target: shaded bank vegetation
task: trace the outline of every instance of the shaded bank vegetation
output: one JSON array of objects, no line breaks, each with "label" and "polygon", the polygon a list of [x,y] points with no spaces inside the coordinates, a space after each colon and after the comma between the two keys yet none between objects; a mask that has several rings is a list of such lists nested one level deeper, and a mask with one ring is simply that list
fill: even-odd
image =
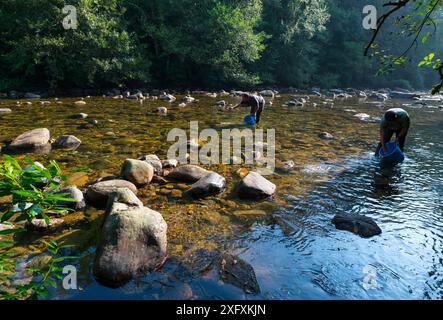
[{"label": "shaded bank vegetation", "polygon": [[[327,87],[343,86],[374,87],[430,88],[439,76],[431,71],[417,69],[417,64],[430,52],[436,51],[443,36],[438,31],[432,39],[412,50],[408,61],[388,75],[375,76],[379,66],[378,60],[363,57],[363,50],[373,33],[362,28],[362,10],[368,1],[356,0],[229,0],[222,1],[196,0],[74,0],[69,2],[77,8],[78,30],[65,30],[62,25],[64,0],[8,0],[0,3],[0,91],[33,87],[46,89],[160,86],[191,87],[209,87],[266,85],[304,87],[316,86]],[[395,32],[396,24],[387,25],[378,41],[382,47],[402,51],[412,40]],[[374,4],[382,11],[383,0],[375,0]]]}]

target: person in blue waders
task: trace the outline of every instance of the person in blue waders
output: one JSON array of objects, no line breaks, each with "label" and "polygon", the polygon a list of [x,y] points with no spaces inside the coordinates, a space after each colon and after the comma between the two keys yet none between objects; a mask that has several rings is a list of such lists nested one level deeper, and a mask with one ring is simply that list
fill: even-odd
[{"label": "person in blue waders", "polygon": [[261,115],[264,109],[265,105],[265,100],[262,96],[249,94],[247,93],[243,93],[242,96],[242,101],[237,105],[230,108],[231,109],[235,109],[241,106],[246,107],[250,107],[250,115],[254,117],[255,117],[255,124],[259,124],[261,117]]},{"label": "person in blue waders", "polygon": [[387,111],[382,119],[380,127],[380,142],[378,146],[376,151],[376,155],[378,155],[382,147],[386,155],[388,152],[386,144],[389,143],[393,135],[396,134],[396,140],[402,152],[404,152],[404,150],[406,139],[411,123],[409,115],[404,109],[398,108],[394,108]]}]

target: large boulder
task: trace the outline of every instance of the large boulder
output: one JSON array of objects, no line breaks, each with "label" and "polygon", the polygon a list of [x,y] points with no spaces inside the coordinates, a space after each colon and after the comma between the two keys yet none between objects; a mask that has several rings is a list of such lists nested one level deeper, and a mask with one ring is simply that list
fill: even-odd
[{"label": "large boulder", "polygon": [[235,188],[236,192],[240,198],[254,199],[267,198],[273,196],[276,190],[276,186],[257,172],[249,172],[247,176],[246,176],[239,182]]},{"label": "large boulder", "polygon": [[72,135],[63,135],[58,137],[52,145],[53,149],[75,149],[79,147],[81,143],[81,140],[76,137]]},{"label": "large boulder", "polygon": [[97,248],[93,269],[93,273],[98,282],[109,287],[115,288],[136,277],[155,270],[161,267],[166,258],[167,250],[167,225],[160,213],[145,207],[136,205],[136,206],[118,202],[114,202],[107,210],[107,216],[104,223],[99,244]]},{"label": "large boulder", "polygon": [[60,201],[57,205],[71,208],[75,210],[82,210],[84,209],[86,205],[83,193],[76,187],[74,186],[70,186],[59,189],[56,194],[62,194],[66,195],[64,197],[69,199],[73,199],[75,201]]},{"label": "large boulder", "polygon": [[332,221],[338,230],[343,230],[348,231],[359,235],[364,238],[368,238],[382,233],[382,231],[372,218],[367,217],[362,215],[354,214],[348,214],[338,214],[334,217]]},{"label": "large boulder", "polygon": [[260,92],[260,95],[264,97],[269,97],[273,99],[275,95],[273,91],[271,90],[264,90]]},{"label": "large boulder", "polygon": [[111,194],[117,191],[122,188],[127,188],[136,194],[137,190],[136,186],[132,183],[125,180],[116,179],[112,180],[102,181],[88,187],[86,195],[87,197],[88,203],[99,208],[104,208],[106,205]]},{"label": "large boulder", "polygon": [[154,175],[154,169],[152,165],[144,161],[131,159],[127,159],[124,163],[121,170],[121,174],[120,174],[122,178],[131,182],[138,186],[143,186],[148,184],[151,182]]},{"label": "large boulder", "polygon": [[157,175],[162,175],[162,168],[163,170],[162,161],[155,155],[147,155],[139,158],[139,159],[148,163],[154,168],[154,173]]},{"label": "large boulder", "polygon": [[50,148],[50,131],[46,128],[40,128],[31,130],[24,133],[15,138],[11,143],[6,149],[7,152],[23,152],[44,151]]},{"label": "large boulder", "polygon": [[198,166],[192,165],[184,165],[175,169],[167,176],[168,178],[180,181],[189,182],[196,182],[210,173],[211,172]]},{"label": "large boulder", "polygon": [[202,198],[218,194],[222,192],[226,189],[226,179],[220,175],[214,172],[212,172],[202,178],[197,182],[191,186],[191,188],[185,191],[183,195],[188,197],[195,198]]}]

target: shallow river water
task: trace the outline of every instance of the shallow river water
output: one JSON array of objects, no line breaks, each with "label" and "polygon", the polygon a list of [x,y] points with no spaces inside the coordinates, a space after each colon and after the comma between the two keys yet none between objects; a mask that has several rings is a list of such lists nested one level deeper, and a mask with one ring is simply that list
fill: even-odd
[{"label": "shallow river water", "polygon": [[[361,121],[354,114],[365,113],[378,119],[387,108],[407,103],[397,100],[380,103],[352,99],[337,101],[332,109],[319,98],[310,98],[318,105],[288,108],[281,105],[290,98],[283,94],[265,109],[261,128],[276,130],[276,148],[277,172],[267,178],[277,185],[277,195],[272,201],[250,202],[238,200],[232,193],[233,184],[240,179],[235,172],[243,166],[219,165],[209,167],[227,177],[229,188],[224,195],[199,201],[188,201],[176,195],[187,186],[172,183],[162,186],[154,184],[140,190],[140,198],[147,206],[162,213],[168,224],[169,258],[162,270],[131,282],[119,289],[108,289],[95,282],[90,272],[103,212],[90,208],[83,213],[75,213],[66,217],[68,227],[61,234],[38,237],[22,237],[17,247],[25,262],[40,252],[42,239],[62,239],[77,246],[80,290],[68,291],[59,288],[51,293],[53,299],[347,299],[441,299],[443,295],[443,168],[441,136],[443,132],[443,109],[413,106],[405,107],[411,116],[413,125],[407,143],[407,161],[392,169],[382,169],[372,155],[378,135],[378,121]],[[221,111],[214,106],[217,99],[196,95],[200,102],[183,107],[158,101],[133,102],[103,98],[86,99],[86,106],[74,106],[75,99],[61,99],[62,104],[38,105],[14,107],[15,101],[0,100],[0,107],[13,109],[12,113],[0,117],[0,143],[4,143],[26,130],[41,127],[49,128],[53,137],[63,134],[73,134],[82,140],[82,145],[75,151],[55,151],[47,155],[31,155],[40,162],[56,159],[68,174],[71,183],[83,188],[99,177],[118,173],[123,160],[146,154],[156,154],[165,159],[169,144],[165,139],[171,128],[189,129],[189,121],[199,121],[199,127],[221,129],[238,125],[247,110]],[[254,268],[261,291],[259,295],[250,295],[237,288],[221,282],[211,272],[195,276],[192,267],[184,267],[183,261],[196,260],[201,249],[225,251],[237,255]],[[369,240],[347,232],[336,230],[331,220],[335,214],[344,212],[363,214],[373,218],[384,233]],[[87,113],[97,124],[91,124],[86,120],[74,120],[69,117],[80,112]],[[293,160],[296,167],[290,171],[279,170],[282,161]],[[321,140],[318,135],[326,130],[336,138],[329,141]],[[159,106],[168,106],[168,116],[159,116],[156,111]],[[71,172],[73,168],[90,168],[91,172]],[[225,97],[228,102],[235,102],[237,98]]]}]

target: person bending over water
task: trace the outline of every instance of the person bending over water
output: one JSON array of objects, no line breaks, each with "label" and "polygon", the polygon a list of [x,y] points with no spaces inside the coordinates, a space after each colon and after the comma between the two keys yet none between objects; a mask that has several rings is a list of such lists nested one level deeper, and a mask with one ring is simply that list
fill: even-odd
[{"label": "person bending over water", "polygon": [[241,106],[250,107],[250,115],[254,116],[256,124],[259,124],[261,117],[261,115],[264,109],[265,105],[265,100],[262,96],[249,94],[247,93],[243,93],[242,96],[242,100],[239,105],[238,103],[237,105],[230,108],[231,110],[237,108]]},{"label": "person bending over water", "polygon": [[396,136],[396,142],[398,143],[401,150],[404,151],[406,137],[408,133],[410,126],[410,118],[408,113],[404,110],[400,108],[394,108],[387,111],[382,119],[380,127],[380,142],[378,146],[376,152],[377,156],[382,147],[386,154],[388,153],[387,149],[386,144],[389,143],[395,132]]}]

